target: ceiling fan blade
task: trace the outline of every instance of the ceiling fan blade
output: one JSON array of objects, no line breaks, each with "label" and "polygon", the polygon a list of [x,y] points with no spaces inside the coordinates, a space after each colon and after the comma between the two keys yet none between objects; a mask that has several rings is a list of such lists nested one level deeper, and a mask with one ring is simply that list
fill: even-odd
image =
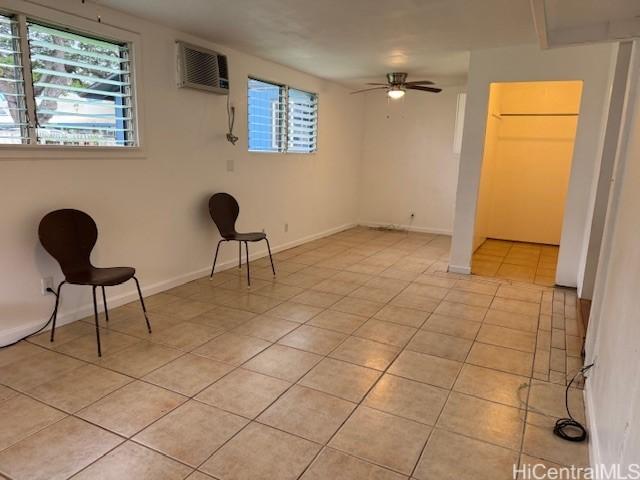
[{"label": "ceiling fan blade", "polygon": [[389,84],[385,83],[366,83],[366,85],[371,85],[382,86],[386,86]]},{"label": "ceiling fan blade", "polygon": [[410,85],[407,85],[406,88],[414,90],[425,91],[434,93],[438,93],[442,91],[443,90],[439,88],[429,87]]},{"label": "ceiling fan blade", "polygon": [[425,80],[421,81],[413,81],[405,82],[405,85],[418,85],[422,84],[427,85],[434,85],[434,82],[429,80]]},{"label": "ceiling fan blade", "polygon": [[370,91],[383,89],[387,89],[387,87],[385,86],[380,86],[378,87],[368,88],[350,92],[350,94],[354,94],[366,92]]}]

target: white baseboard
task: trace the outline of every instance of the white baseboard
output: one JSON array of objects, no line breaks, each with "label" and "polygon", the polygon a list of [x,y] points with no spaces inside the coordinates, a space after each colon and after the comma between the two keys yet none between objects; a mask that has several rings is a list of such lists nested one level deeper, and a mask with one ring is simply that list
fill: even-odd
[{"label": "white baseboard", "polygon": [[462,266],[450,265],[449,264],[448,271],[452,273],[464,274],[468,275],[471,274],[471,267],[469,266]]},{"label": "white baseboard", "polygon": [[451,236],[452,234],[452,230],[434,228],[426,227],[422,227],[410,225],[402,225],[394,224],[387,222],[367,221],[361,220],[363,221],[358,221],[358,225],[362,226],[371,227],[386,227],[391,226],[395,229],[421,233],[426,233]]},{"label": "white baseboard", "polygon": [[[196,279],[209,275],[211,266],[206,267],[148,285],[141,284],[141,288],[145,297],[171,289]],[[0,346],[10,344],[38,329],[48,319],[38,319],[0,332]],[[356,225],[352,223],[343,225],[276,246],[271,250],[274,254],[287,249],[352,228]],[[56,325],[61,326],[93,314],[93,304],[89,303],[80,307],[58,314]],[[114,308],[139,299],[133,283],[127,292],[109,298],[109,309]],[[237,266],[236,259],[232,259],[218,264],[215,272],[223,271]],[[250,261],[264,257],[269,253],[266,249],[250,253]]]},{"label": "white baseboard", "polygon": [[588,447],[589,455],[589,462],[590,466],[595,467],[603,463],[599,443],[598,430],[593,410],[593,406],[591,394],[591,389],[589,386],[589,382],[587,379],[583,392],[587,425],[587,429],[589,433]]}]

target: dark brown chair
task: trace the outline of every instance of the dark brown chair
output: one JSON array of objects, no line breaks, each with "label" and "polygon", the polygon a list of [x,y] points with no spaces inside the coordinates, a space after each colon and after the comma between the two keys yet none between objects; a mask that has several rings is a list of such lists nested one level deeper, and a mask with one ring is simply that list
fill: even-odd
[{"label": "dark brown chair", "polygon": [[56,259],[60,266],[65,278],[57,287],[57,295],[54,310],[50,342],[54,341],[55,328],[61,288],[66,283],[76,285],[86,285],[92,288],[98,355],[101,356],[101,350],[97,303],[96,298],[96,288],[101,286],[106,320],[109,321],[105,290],[105,287],[119,285],[131,279],[135,281],[148,331],[152,333],[138,280],[135,276],[135,269],[130,267],[99,268],[92,265],[90,259],[90,254],[97,241],[98,232],[96,224],[90,216],[82,211],[71,209],[63,209],[50,212],[41,220],[38,232],[40,241],[46,251]]},{"label": "dark brown chair", "polygon": [[235,224],[239,214],[239,206],[234,197],[227,193],[216,193],[209,199],[209,210],[211,217],[216,225],[222,238],[218,243],[216,249],[211,273],[211,277],[213,276],[221,242],[234,241],[239,241],[239,261],[238,268],[241,268],[242,244],[244,241],[246,253],[247,279],[248,285],[250,288],[250,274],[249,259],[248,242],[266,241],[270,259],[273,275],[277,275],[275,269],[268,239],[264,232],[239,233],[235,228]]}]

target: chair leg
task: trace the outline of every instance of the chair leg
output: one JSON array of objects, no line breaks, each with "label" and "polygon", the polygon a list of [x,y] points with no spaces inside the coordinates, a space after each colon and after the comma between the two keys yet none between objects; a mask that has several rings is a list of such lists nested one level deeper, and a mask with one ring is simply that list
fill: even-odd
[{"label": "chair leg", "polygon": [[66,282],[67,281],[62,281],[59,285],[57,289],[56,298],[53,315],[52,329],[51,331],[50,342],[54,342],[54,337],[56,324],[58,307],[59,307],[60,297],[61,288]]},{"label": "chair leg", "polygon": [[94,313],[96,332],[97,345],[98,353],[98,357],[101,357],[101,350],[100,333],[99,328],[98,313],[96,295],[96,286],[92,286],[92,293],[93,299]]},{"label": "chair leg", "polygon": [[140,301],[145,319],[148,331],[149,334],[153,333],[152,332],[151,326],[148,318],[146,308],[144,303],[142,294],[138,279],[134,276],[133,278],[136,284],[137,289],[139,296]]},{"label": "chair leg", "polygon": [[249,253],[248,246],[248,242],[245,241],[246,259],[247,273],[247,277],[248,287],[249,289],[251,285],[250,280],[250,268],[249,263],[250,265],[249,258]]},{"label": "chair leg", "polygon": [[108,324],[109,318],[107,303],[106,298],[105,287],[101,285],[103,300],[105,316],[105,319]]},{"label": "chair leg", "polygon": [[241,265],[242,249],[242,242],[239,241],[238,243],[239,247],[239,257],[238,268],[241,269]]},{"label": "chair leg", "polygon": [[210,276],[210,278],[212,278],[214,273],[216,263],[220,245],[224,240],[224,239],[218,242],[215,253],[214,260],[211,273]]},{"label": "chair leg", "polygon": [[272,269],[273,275],[276,276],[276,273],[273,260],[269,242],[267,238],[265,236],[265,240],[267,244],[268,250],[269,255]]}]

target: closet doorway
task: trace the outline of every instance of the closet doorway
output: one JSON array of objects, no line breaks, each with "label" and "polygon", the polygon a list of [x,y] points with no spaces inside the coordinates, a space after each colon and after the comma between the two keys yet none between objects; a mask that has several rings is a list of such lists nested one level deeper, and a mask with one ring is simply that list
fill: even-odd
[{"label": "closet doorway", "polygon": [[565,201],[569,180],[582,91],[582,81],[492,83],[490,87],[486,134],[476,217],[472,273],[546,285],[555,285],[556,267],[564,215]]}]

